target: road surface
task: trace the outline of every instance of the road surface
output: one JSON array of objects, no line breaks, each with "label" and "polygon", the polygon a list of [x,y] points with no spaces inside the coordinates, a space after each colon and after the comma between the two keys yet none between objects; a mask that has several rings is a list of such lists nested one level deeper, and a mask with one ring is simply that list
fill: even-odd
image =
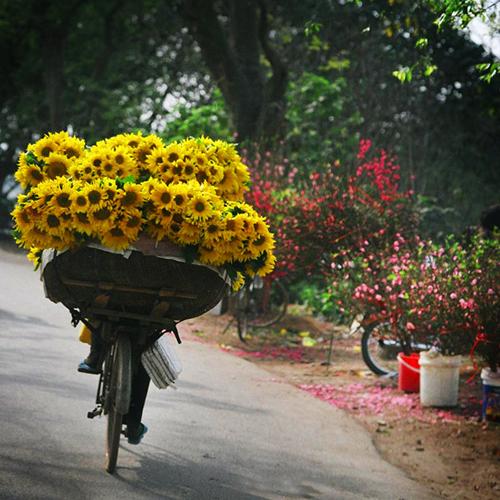
[{"label": "road surface", "polygon": [[151,387],[143,419],[150,429],[141,446],[131,446],[124,441],[120,450],[116,475],[108,475],[103,468],[105,419],[86,419],[86,412],[93,408],[97,377],[78,373],[76,367],[88,348],[77,341],[77,331],[70,324],[67,309],[44,298],[40,277],[22,255],[0,250],[0,499],[7,499],[232,499],[421,499],[434,498],[426,490],[379,457],[367,433],[344,413],[279,380],[253,364],[196,342],[185,342],[177,349],[184,365],[177,391],[170,389],[161,391]]}]

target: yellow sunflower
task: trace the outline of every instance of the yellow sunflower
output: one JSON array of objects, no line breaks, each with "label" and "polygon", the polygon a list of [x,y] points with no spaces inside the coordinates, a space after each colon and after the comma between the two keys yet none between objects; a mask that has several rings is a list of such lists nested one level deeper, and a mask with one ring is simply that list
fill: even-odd
[{"label": "yellow sunflower", "polygon": [[266,275],[271,273],[274,269],[276,262],[276,258],[275,256],[272,252],[268,251],[266,253],[266,258],[264,264],[261,268],[257,270],[257,274],[262,277]]},{"label": "yellow sunflower", "polygon": [[61,215],[66,213],[70,213],[74,194],[72,183],[67,178],[61,178],[51,182],[51,192],[52,196],[46,204],[46,207],[57,215]]},{"label": "yellow sunflower", "polygon": [[204,264],[210,265],[219,266],[223,264],[223,260],[219,252],[216,247],[210,246],[204,243],[203,245],[198,248],[199,258],[200,262]]},{"label": "yellow sunflower", "polygon": [[153,203],[158,207],[163,208],[168,208],[172,207],[173,203],[173,187],[161,182],[153,182],[148,185],[153,188],[150,192],[150,198]]},{"label": "yellow sunflower", "polygon": [[85,141],[76,137],[70,136],[67,134],[62,137],[61,144],[62,150],[66,157],[77,159],[83,156],[85,149]]},{"label": "yellow sunflower", "polygon": [[58,144],[55,139],[53,134],[48,134],[39,140],[34,144],[28,146],[28,151],[32,151],[36,155],[39,160],[45,161],[51,154],[59,152],[60,148]]},{"label": "yellow sunflower", "polygon": [[123,178],[131,175],[137,178],[138,174],[138,169],[135,161],[131,153],[130,148],[124,145],[118,145],[110,154],[110,159],[114,167],[115,173],[117,178]]},{"label": "yellow sunflower", "polygon": [[35,223],[33,209],[29,206],[24,206],[17,204],[11,214],[14,220],[16,228],[21,232],[26,232],[30,230],[34,227]]},{"label": "yellow sunflower", "polygon": [[169,144],[165,147],[165,149],[166,157],[168,162],[173,165],[176,161],[181,160],[184,155],[184,148],[177,142],[173,142]]},{"label": "yellow sunflower", "polygon": [[68,169],[71,165],[70,160],[63,154],[54,152],[49,154],[48,156],[44,158],[45,165],[44,167],[44,171],[46,175],[49,179],[54,179],[60,176],[64,176],[68,174]]},{"label": "yellow sunflower", "polygon": [[103,245],[112,249],[120,251],[125,249],[129,247],[131,243],[128,235],[124,231],[121,226],[114,225],[100,235],[100,240]]},{"label": "yellow sunflower", "polygon": [[129,239],[132,242],[136,240],[142,228],[144,221],[141,210],[135,209],[130,209],[124,214],[121,222],[120,227],[124,233]]},{"label": "yellow sunflower", "polygon": [[28,187],[32,187],[37,185],[45,179],[45,177],[40,167],[36,165],[29,165],[24,163],[19,166],[15,173],[15,178],[20,184],[25,191]]},{"label": "yellow sunflower", "polygon": [[212,246],[216,245],[223,240],[224,223],[221,219],[216,217],[212,217],[212,218],[206,221],[206,225],[203,237],[203,244],[208,246]]},{"label": "yellow sunflower", "polygon": [[265,251],[271,252],[274,247],[274,240],[271,235],[268,231],[260,233],[257,233],[255,238],[249,241],[248,246],[249,251],[256,257],[258,257]]},{"label": "yellow sunflower", "polygon": [[81,191],[81,194],[83,194],[87,197],[89,204],[89,210],[93,211],[97,210],[101,208],[105,205],[106,197],[105,199],[106,194],[104,189],[99,182],[88,183]]},{"label": "yellow sunflower", "polygon": [[73,227],[76,232],[84,234],[88,236],[94,235],[94,228],[92,223],[89,217],[87,212],[82,210],[83,211],[75,211],[73,214]]},{"label": "yellow sunflower", "polygon": [[91,212],[87,213],[88,218],[94,226],[93,230],[99,234],[105,233],[111,230],[115,225],[115,219],[117,214],[108,206],[104,205],[102,207]]},{"label": "yellow sunflower", "polygon": [[210,218],[214,215],[214,211],[207,196],[202,193],[203,192],[198,192],[190,199],[186,207],[186,213],[192,220],[197,221],[202,220],[206,220]]},{"label": "yellow sunflower", "polygon": [[194,224],[185,221],[180,225],[180,229],[177,234],[178,240],[180,244],[185,245],[195,245],[199,244],[201,237],[201,228]]},{"label": "yellow sunflower", "polygon": [[237,272],[236,278],[232,281],[232,290],[235,292],[239,290],[244,286],[245,282],[245,277],[241,272]]},{"label": "yellow sunflower", "polygon": [[170,190],[172,198],[172,205],[175,210],[183,210],[189,202],[189,188],[184,184],[174,184],[170,186]]},{"label": "yellow sunflower", "polygon": [[29,251],[27,257],[33,264],[36,270],[38,268],[41,262],[41,257],[43,249],[39,248],[35,246],[32,246]]},{"label": "yellow sunflower", "polygon": [[128,208],[139,207],[144,203],[145,197],[146,192],[144,188],[141,184],[130,183],[126,183],[119,191],[119,201],[121,206],[128,209]]},{"label": "yellow sunflower", "polygon": [[208,182],[213,185],[217,185],[223,180],[224,176],[224,168],[215,162],[211,161],[208,165],[207,170]]}]

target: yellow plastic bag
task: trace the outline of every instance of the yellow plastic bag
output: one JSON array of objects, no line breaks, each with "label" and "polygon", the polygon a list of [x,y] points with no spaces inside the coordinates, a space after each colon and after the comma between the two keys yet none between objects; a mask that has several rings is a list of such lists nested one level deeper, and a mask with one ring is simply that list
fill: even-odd
[{"label": "yellow plastic bag", "polygon": [[91,343],[91,332],[89,328],[87,326],[83,325],[83,327],[80,333],[79,338],[80,342],[85,343],[90,345]]}]

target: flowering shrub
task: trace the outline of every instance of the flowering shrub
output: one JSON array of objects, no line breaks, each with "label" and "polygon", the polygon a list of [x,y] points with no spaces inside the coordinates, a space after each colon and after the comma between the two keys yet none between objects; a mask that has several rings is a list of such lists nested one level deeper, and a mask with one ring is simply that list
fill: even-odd
[{"label": "flowering shrub", "polygon": [[351,175],[337,160],[327,168],[311,173],[308,179],[299,178],[297,169],[291,166],[286,159],[281,162],[274,162],[270,155],[256,156],[251,169],[253,188],[246,198],[261,212],[268,216],[276,234],[278,260],[277,273],[293,277],[307,275],[323,275],[328,272],[333,254],[339,254],[370,238],[381,230],[388,234],[393,234],[402,228],[414,225],[414,216],[412,211],[411,192],[400,192],[399,187],[399,166],[383,151],[373,151],[371,141],[362,140],[358,156],[358,164]]},{"label": "flowering shrub", "polygon": [[158,240],[167,239],[188,249],[190,254],[207,264],[226,267],[237,288],[248,276],[269,274],[274,266],[275,258],[272,252],[274,241],[265,221],[243,198],[249,179],[248,170],[231,144],[206,138],[190,139],[165,145],[155,135],[122,134],[99,142],[88,149],[83,141],[61,132],[45,136],[21,154],[16,178],[24,189],[13,212],[17,241],[23,247],[31,249],[31,254],[35,259],[42,249],[53,248],[60,250],[76,246],[88,240],[96,240],[108,247],[119,250],[132,246],[142,231]]},{"label": "flowering shrub", "polygon": [[366,321],[379,320],[389,322],[405,348],[409,351],[412,340],[432,339],[444,354],[465,354],[475,350],[493,367],[498,363],[499,338],[499,241],[476,238],[467,249],[450,239],[443,247],[420,239],[416,236],[409,239],[398,233],[390,245],[379,246],[373,251],[367,243],[340,264],[333,264],[334,288],[341,280],[350,282],[352,287],[339,299],[343,308],[364,314]]}]

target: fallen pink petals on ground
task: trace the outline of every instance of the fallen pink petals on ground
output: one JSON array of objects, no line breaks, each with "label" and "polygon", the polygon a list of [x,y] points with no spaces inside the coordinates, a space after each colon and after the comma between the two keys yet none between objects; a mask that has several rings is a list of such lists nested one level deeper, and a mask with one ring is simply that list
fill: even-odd
[{"label": "fallen pink petals on ground", "polygon": [[301,384],[299,388],[324,401],[340,409],[352,412],[377,415],[386,414],[388,410],[394,412],[398,418],[412,418],[416,420],[429,423],[446,422],[457,422],[469,418],[478,418],[480,414],[479,401],[465,401],[465,405],[461,400],[458,407],[453,410],[421,407],[418,393],[403,393],[395,388],[378,386],[371,386],[358,383],[344,386],[336,386],[328,384]]},{"label": "fallen pink petals on ground", "polygon": [[304,349],[302,348],[274,347],[267,347],[259,351],[248,351],[231,348],[228,346],[220,345],[221,349],[239,357],[247,357],[259,359],[285,359],[290,361],[299,362],[303,361]]}]

